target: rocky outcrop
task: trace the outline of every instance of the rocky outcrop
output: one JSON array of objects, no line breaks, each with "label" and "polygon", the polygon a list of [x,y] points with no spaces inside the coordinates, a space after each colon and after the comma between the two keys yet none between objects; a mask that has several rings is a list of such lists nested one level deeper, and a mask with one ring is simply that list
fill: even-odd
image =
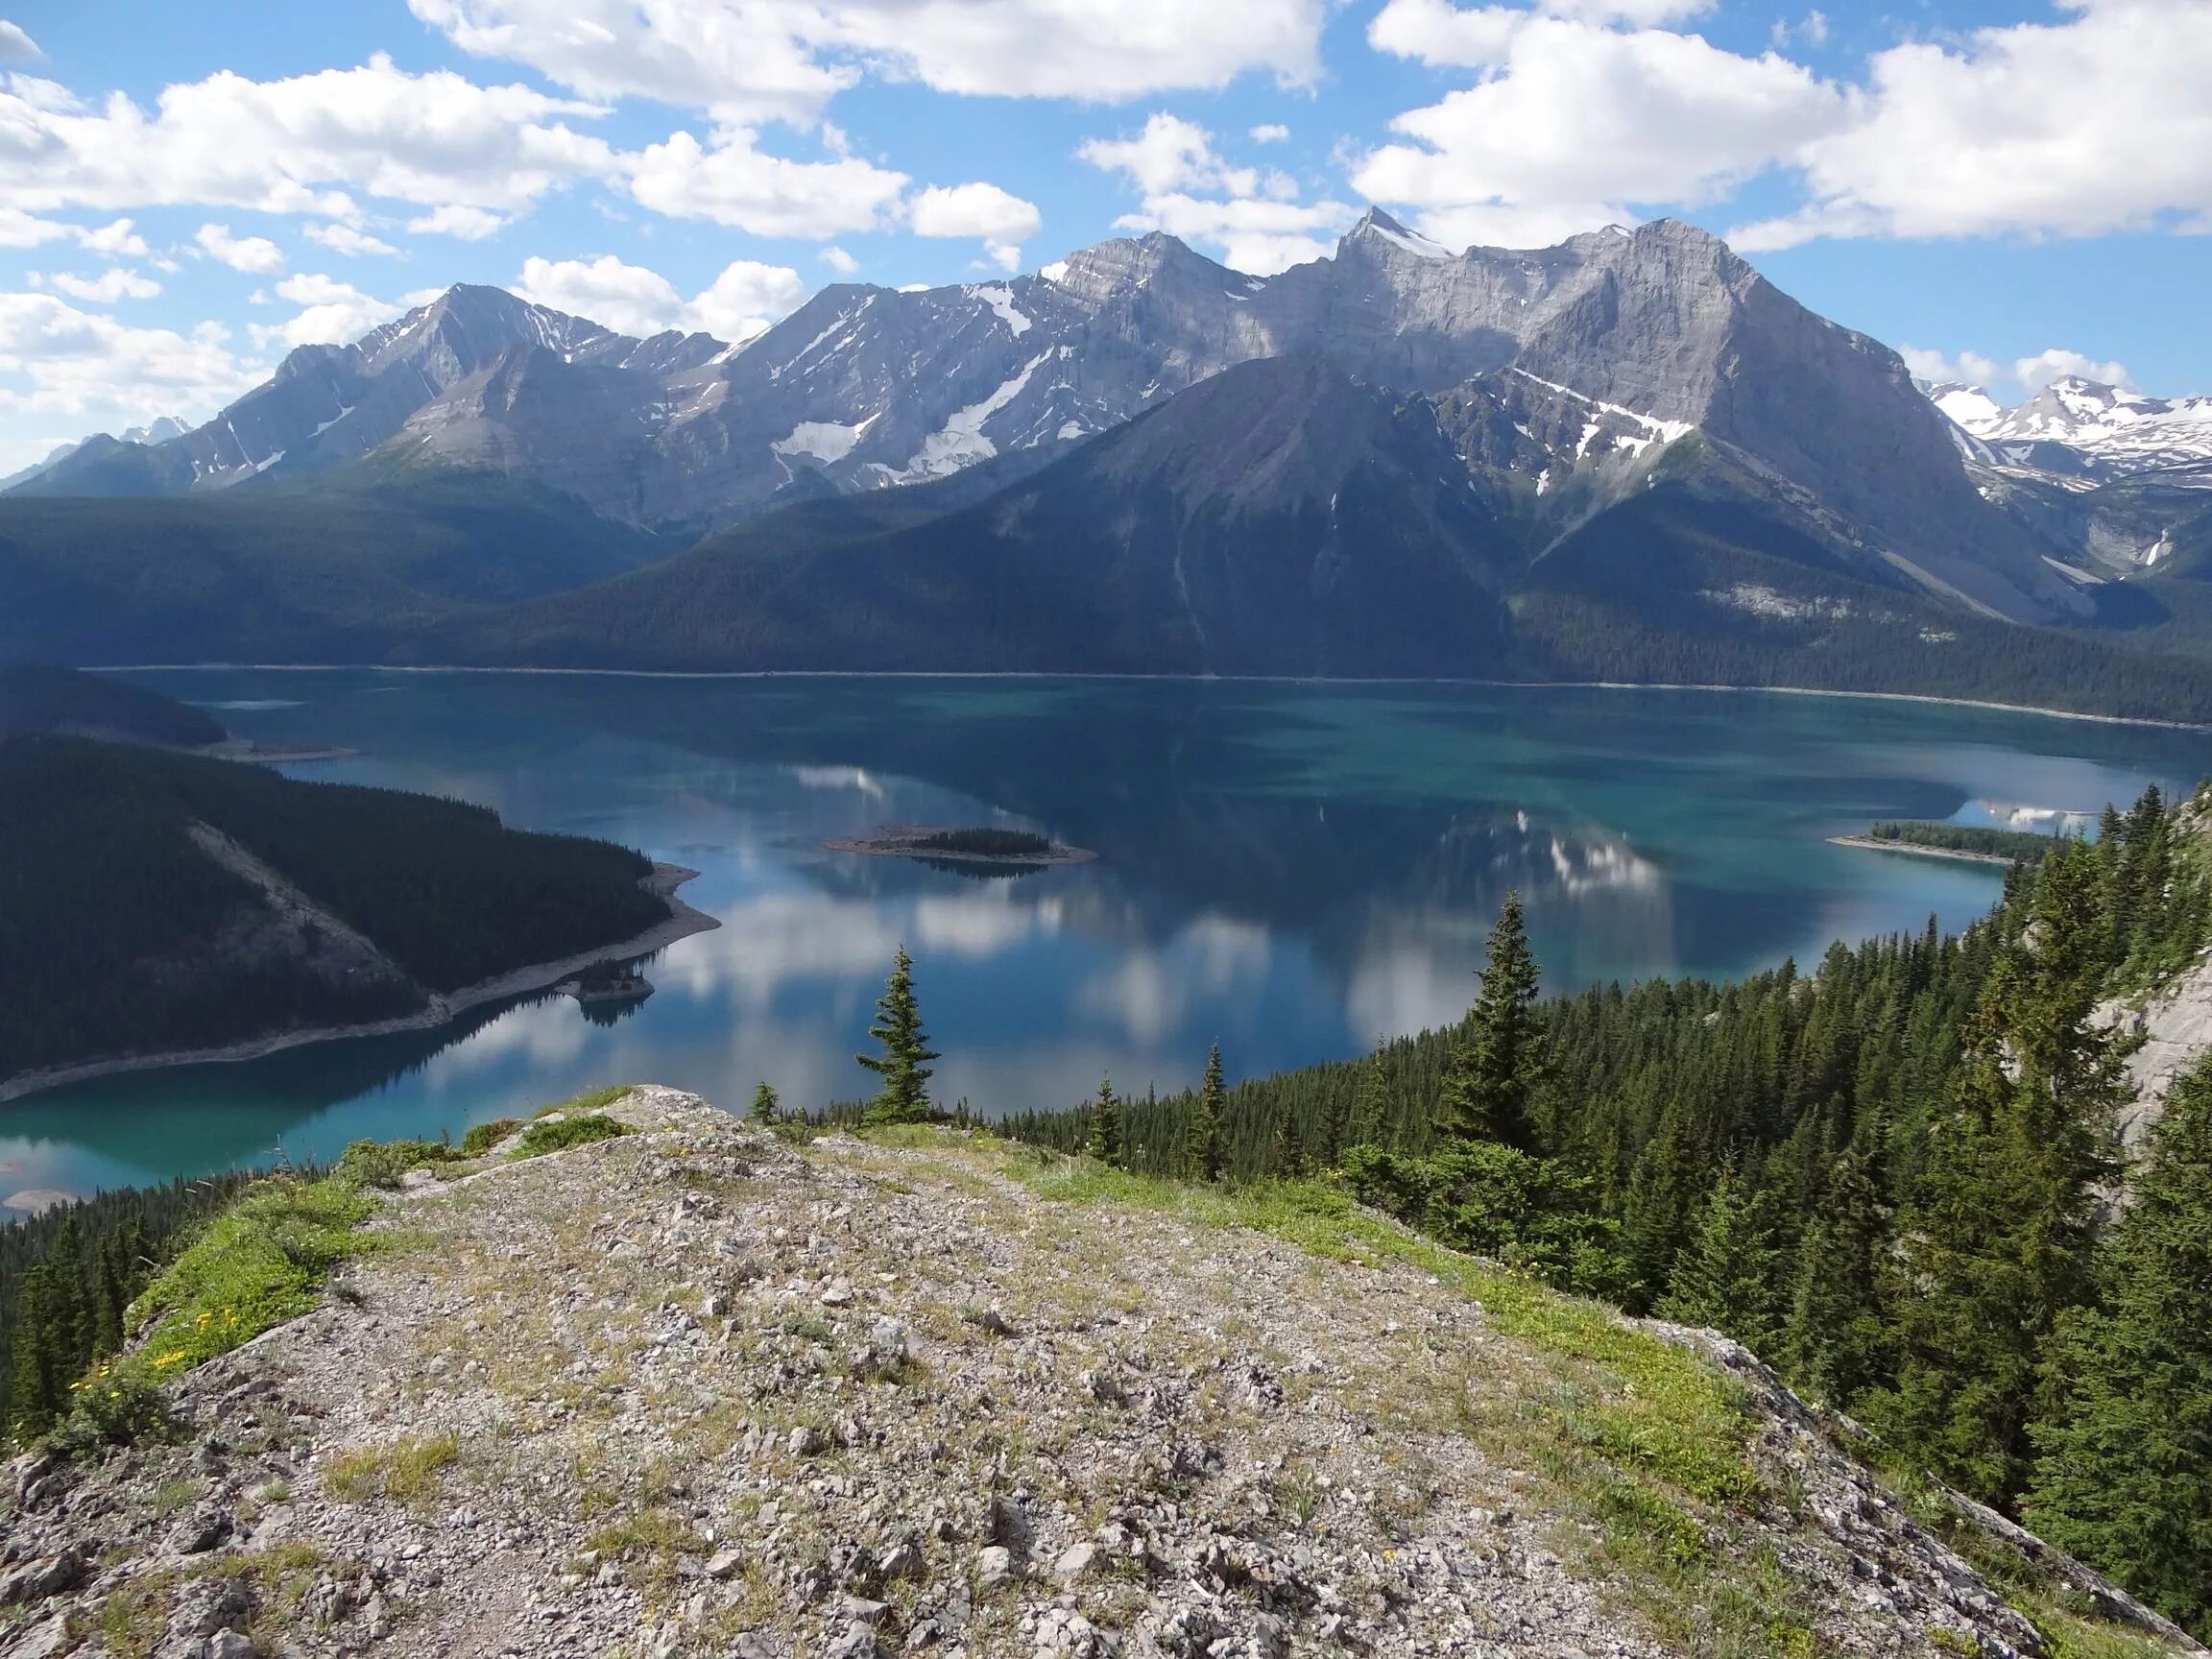
[{"label": "rocky outcrop", "polygon": [[321,1310],[204,1366],[175,1387],[180,1439],[77,1464],[24,1458],[0,1493],[7,1537],[0,1643],[11,1654],[301,1655],[1170,1655],[1238,1659],[1342,1652],[1646,1659],[1690,1651],[2039,1655],[2051,1638],[1923,1525],[1749,1358],[1707,1335],[1628,1326],[1355,1214],[1129,1186],[986,1139],[945,1132],[785,1145],[676,1091],[641,1087],[605,1109],[640,1132],[560,1154],[413,1175],[373,1223],[385,1235]]}]

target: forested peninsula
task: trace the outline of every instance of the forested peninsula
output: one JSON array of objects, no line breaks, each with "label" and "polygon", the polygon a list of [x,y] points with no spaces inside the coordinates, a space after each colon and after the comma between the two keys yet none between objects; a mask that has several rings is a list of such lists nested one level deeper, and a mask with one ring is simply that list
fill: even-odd
[{"label": "forested peninsula", "polygon": [[638,953],[715,924],[672,897],[685,873],[658,868],[639,853],[598,841],[510,830],[484,806],[388,790],[296,781],[247,765],[71,737],[29,736],[0,741],[0,981],[11,987],[8,1018],[0,1023],[0,1100],[92,1069],[118,1070],[170,1058],[232,1058],[317,1036],[436,1022],[472,1002],[541,987],[591,958]]}]

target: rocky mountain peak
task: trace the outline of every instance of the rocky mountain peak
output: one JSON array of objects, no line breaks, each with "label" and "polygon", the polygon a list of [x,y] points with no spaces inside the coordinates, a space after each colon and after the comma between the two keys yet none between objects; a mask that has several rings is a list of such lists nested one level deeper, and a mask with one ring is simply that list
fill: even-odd
[{"label": "rocky mountain peak", "polygon": [[1370,206],[1339,241],[1337,258],[1364,256],[1391,259],[1413,259],[1446,261],[1457,259],[1460,254],[1412,230],[1379,207]]}]

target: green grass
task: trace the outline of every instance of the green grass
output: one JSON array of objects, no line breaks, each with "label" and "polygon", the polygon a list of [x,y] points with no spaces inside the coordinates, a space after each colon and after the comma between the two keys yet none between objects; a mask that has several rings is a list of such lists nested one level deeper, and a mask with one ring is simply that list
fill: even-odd
[{"label": "green grass", "polygon": [[629,1135],[633,1132],[628,1126],[604,1114],[589,1113],[584,1115],[550,1120],[534,1120],[521,1136],[515,1158],[524,1159]]},{"label": "green grass", "polygon": [[74,1410],[56,1435],[61,1442],[131,1441],[166,1432],[170,1420],[159,1385],[318,1306],[328,1273],[366,1246],[356,1230],[374,1205],[354,1178],[334,1174],[315,1180],[279,1176],[253,1183],[163,1270],[127,1310],[126,1325],[144,1334],[130,1354],[97,1362],[74,1386]]},{"label": "green grass", "polygon": [[465,1158],[480,1157],[523,1125],[521,1119],[501,1118],[470,1127],[460,1143],[460,1153]]},{"label": "green grass", "polygon": [[426,1507],[439,1492],[442,1473],[459,1460],[459,1440],[448,1433],[426,1437],[405,1437],[387,1446],[367,1448],[336,1456],[324,1473],[325,1488],[335,1501],[353,1503],[378,1498],[419,1509]]},{"label": "green grass", "polygon": [[543,1108],[533,1114],[533,1119],[541,1118],[556,1114],[577,1115],[597,1113],[633,1092],[634,1085],[618,1084],[589,1091]]}]

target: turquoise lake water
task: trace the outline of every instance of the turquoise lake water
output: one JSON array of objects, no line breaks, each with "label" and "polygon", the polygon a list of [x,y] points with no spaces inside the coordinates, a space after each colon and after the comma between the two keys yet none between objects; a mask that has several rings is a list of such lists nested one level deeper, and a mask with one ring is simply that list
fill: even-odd
[{"label": "turquoise lake water", "polygon": [[[1462,1012],[1498,902],[1518,887],[1549,988],[1672,974],[1730,974],[1818,954],[1830,939],[1972,920],[1994,900],[2000,871],[1828,845],[1885,816],[2011,823],[2023,809],[2094,810],[2151,782],[2182,789],[2212,769],[2212,736],[1932,706],[1767,694],[1179,682],[788,679],[751,680],[228,670],[142,673],[135,680],[213,709],[241,736],[357,748],[357,757],[294,766],[296,775],[430,791],[492,805],[513,825],[609,836],[702,872],[685,895],[724,926],[671,947],[648,971],[659,992],[635,1012],[599,1024],[565,998],[482,1008],[441,1031],[325,1044],[242,1064],[171,1069],[82,1084],[0,1106],[0,1197],[38,1189],[79,1191],[288,1157],[330,1157],[353,1138],[451,1133],[609,1081],[661,1080],[740,1109],[764,1077],[792,1104],[856,1097],[869,1080],[853,1062],[895,947],[907,945],[940,1063],[937,1092],[989,1113],[1078,1100],[1108,1071],[1124,1090],[1193,1083],[1214,1037],[1234,1076],[1343,1055]],[[1100,854],[1098,862],[1005,878],[823,851],[820,842],[900,821],[1038,828]]]}]

